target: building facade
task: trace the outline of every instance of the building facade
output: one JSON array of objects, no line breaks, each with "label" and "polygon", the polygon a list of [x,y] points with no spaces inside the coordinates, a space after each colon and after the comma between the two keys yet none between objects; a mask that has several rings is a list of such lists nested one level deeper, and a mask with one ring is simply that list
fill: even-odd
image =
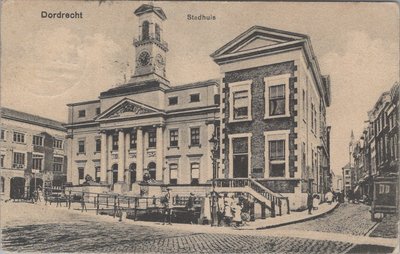
[{"label": "building facade", "polygon": [[212,177],[211,145],[209,142],[214,132],[219,133],[219,80],[209,80],[188,84],[171,86],[165,71],[167,60],[168,45],[163,39],[163,23],[166,19],[166,15],[160,8],[144,4],[134,12],[138,18],[139,35],[134,41],[136,52],[136,70],[129,82],[101,93],[97,100],[69,104],[68,135],[70,146],[69,152],[70,168],[67,180],[75,185],[84,183],[86,175],[90,175],[97,183],[109,186],[116,192],[123,193],[131,191],[137,193],[138,183],[145,181],[152,184],[189,185],[198,185],[207,183]]},{"label": "building facade", "polygon": [[264,27],[254,26],[249,29],[215,52],[211,56],[220,67],[223,78],[221,89],[222,102],[221,106],[222,154],[225,178],[254,178],[268,188],[289,198],[291,208],[306,207],[307,192],[322,193],[325,188],[331,188],[323,181],[329,178],[329,129],[326,125],[326,109],[331,103],[329,77],[321,74],[308,36]]},{"label": "building facade", "polygon": [[67,165],[65,140],[66,130],[60,122],[3,107],[1,109],[1,136],[0,134],[1,154],[0,168],[1,176],[1,187],[2,199],[30,197],[36,186],[57,187],[61,188],[65,184],[66,180]]},{"label": "building facade", "polygon": [[[329,128],[326,124],[326,109],[331,103],[329,77],[321,75],[308,36],[262,27],[253,27],[211,55],[215,62],[221,66],[222,80],[210,80],[182,85],[171,85],[167,78],[166,71],[168,45],[163,39],[163,23],[167,17],[160,8],[145,4],[135,11],[139,25],[139,35],[134,39],[136,70],[129,82],[101,93],[97,100],[69,104],[68,136],[69,146],[69,164],[68,181],[74,185],[84,183],[87,173],[101,185],[110,186],[114,192],[138,194],[138,185],[144,182],[155,185],[191,186],[206,185],[214,178],[253,178],[270,190],[290,197],[292,209],[305,207],[307,191],[323,193],[330,185]],[[218,152],[212,152],[214,137],[219,141]],[[216,158],[216,170],[214,173],[212,153]]]}]

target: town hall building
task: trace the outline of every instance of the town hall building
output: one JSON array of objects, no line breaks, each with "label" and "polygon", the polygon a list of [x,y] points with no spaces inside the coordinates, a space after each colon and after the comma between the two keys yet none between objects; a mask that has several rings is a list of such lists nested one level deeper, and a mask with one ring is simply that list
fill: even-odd
[{"label": "town hall building", "polygon": [[[127,83],[105,91],[95,100],[69,104],[68,133],[68,181],[74,185],[83,184],[89,174],[100,185],[109,187],[112,192],[139,195],[139,185],[144,182],[154,185],[180,187],[192,190],[196,185],[199,189],[211,190],[211,181],[215,179],[219,192],[237,187],[259,199],[276,200],[270,197],[289,199],[290,210],[304,207],[308,190],[321,193],[329,188],[330,165],[329,152],[329,128],[326,124],[326,108],[331,104],[329,76],[322,76],[308,36],[259,26],[252,27],[210,55],[220,67],[223,79],[214,79],[181,85],[170,84],[166,71],[168,45],[164,40],[163,24],[167,18],[162,9],[149,4],[143,4],[134,12],[138,19],[140,33],[134,41],[136,52],[136,66],[134,74]],[[217,140],[218,145],[213,144],[212,140]],[[242,186],[247,180],[248,186]]]}]

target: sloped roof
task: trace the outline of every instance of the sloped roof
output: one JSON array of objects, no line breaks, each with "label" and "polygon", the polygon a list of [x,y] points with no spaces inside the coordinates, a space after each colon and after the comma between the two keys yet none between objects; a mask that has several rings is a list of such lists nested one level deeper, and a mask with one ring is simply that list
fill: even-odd
[{"label": "sloped roof", "polygon": [[136,15],[139,16],[145,13],[153,12],[159,16],[162,20],[166,20],[167,19],[166,15],[162,9],[160,7],[156,7],[151,4],[144,4],[134,11],[135,16]]},{"label": "sloped roof", "polygon": [[63,127],[64,123],[54,120],[36,115],[31,114],[4,107],[1,107],[1,117],[7,119],[24,122],[27,123],[49,128],[62,131],[66,131],[67,130]]}]

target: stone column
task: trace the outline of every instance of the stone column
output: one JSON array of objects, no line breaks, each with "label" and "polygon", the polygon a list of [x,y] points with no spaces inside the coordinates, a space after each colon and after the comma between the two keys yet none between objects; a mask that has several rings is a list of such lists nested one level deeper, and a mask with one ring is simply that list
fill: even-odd
[{"label": "stone column", "polygon": [[[125,133],[125,149],[124,153],[125,159],[125,167],[126,169],[129,169],[128,158],[129,158],[130,140],[130,129],[129,131]],[[129,170],[127,170],[125,173],[125,184],[126,182],[129,186],[130,184],[130,174]]]},{"label": "stone column", "polygon": [[143,132],[142,128],[138,128],[137,131],[137,143],[136,162],[136,168],[137,166],[136,172],[136,176],[137,182],[139,182],[143,180],[143,159],[144,151]]},{"label": "stone column", "polygon": [[100,177],[101,183],[106,184],[107,184],[107,172],[108,164],[107,162],[109,154],[108,155],[107,142],[107,135],[105,131],[102,131],[101,134],[101,154]]},{"label": "stone column", "polygon": [[[111,165],[112,160],[110,159],[107,162],[107,167],[105,168],[108,168],[107,175],[108,173],[108,184],[112,184],[113,178],[113,172],[111,171],[112,163]],[[107,152],[107,157],[109,158],[111,158],[112,144],[113,146],[112,141],[113,141],[112,139],[113,137],[112,136],[113,134],[107,136],[108,141],[107,146],[108,147]]]},{"label": "stone column", "polygon": [[118,182],[123,182],[124,180],[125,162],[125,137],[123,130],[119,130],[118,133]]},{"label": "stone column", "polygon": [[161,126],[157,126],[156,135],[156,180],[162,181],[163,179],[163,160],[163,146],[164,148],[163,127]]}]

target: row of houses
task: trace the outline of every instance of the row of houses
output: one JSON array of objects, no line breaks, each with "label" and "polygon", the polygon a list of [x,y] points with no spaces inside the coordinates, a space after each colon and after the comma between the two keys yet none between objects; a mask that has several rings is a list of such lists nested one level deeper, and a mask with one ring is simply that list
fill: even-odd
[{"label": "row of houses", "polygon": [[326,123],[326,110],[331,104],[329,76],[322,75],[309,36],[260,26],[250,28],[213,53],[211,57],[219,67],[223,77],[182,85],[170,84],[166,71],[168,45],[164,40],[164,23],[167,19],[163,9],[144,3],[134,13],[138,19],[138,34],[134,40],[136,69],[128,82],[100,93],[98,99],[68,104],[68,121],[64,126],[66,130],[65,162],[68,166],[66,181],[71,185],[84,184],[87,175],[106,190],[129,195],[138,195],[144,182],[153,186],[171,186],[199,192],[209,191],[212,179],[225,179],[235,181],[246,179],[254,180],[269,192],[289,198],[291,210],[306,207],[307,192],[322,193],[331,188],[330,151],[330,128]]},{"label": "row of houses", "polygon": [[398,138],[399,132],[399,84],[397,81],[389,91],[385,91],[379,98],[373,107],[368,113],[368,120],[361,136],[356,140],[352,132],[349,148],[349,163],[343,169],[343,174],[345,181],[344,187],[346,191],[352,190],[361,196],[367,196],[372,198],[373,194],[373,186],[374,178],[392,176],[398,177],[399,167],[399,142]]}]

